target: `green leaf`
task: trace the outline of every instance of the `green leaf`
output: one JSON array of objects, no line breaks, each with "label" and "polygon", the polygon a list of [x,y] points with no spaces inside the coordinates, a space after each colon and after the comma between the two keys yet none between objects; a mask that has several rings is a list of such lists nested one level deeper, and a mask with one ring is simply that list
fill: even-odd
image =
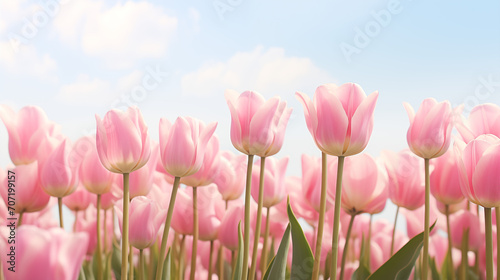
[{"label": "green leaf", "polygon": [[264,276],[263,280],[283,280],[285,279],[287,260],[289,246],[290,236],[290,223],[288,225],[283,236],[277,253],[272,262],[268,268]]},{"label": "green leaf", "polygon": [[164,269],[162,277],[163,280],[170,280],[171,278],[171,249],[169,249],[165,260],[163,265]]},{"label": "green leaf", "polygon": [[367,279],[370,275],[369,263],[370,263],[369,247],[369,243],[365,242],[365,239],[363,234],[361,241],[362,240],[359,266],[353,274],[351,278],[353,280],[363,280]]},{"label": "green leaf", "polygon": [[288,215],[291,227],[291,231],[293,248],[292,247],[293,253],[291,271],[291,279],[302,280],[311,279],[314,261],[314,257],[312,251],[301,227],[295,216],[288,200]]},{"label": "green leaf", "polygon": [[[451,279],[450,262],[449,254],[446,254],[443,262],[441,268],[441,278],[444,279]],[[457,272],[460,273],[460,272],[461,271]]]},{"label": "green leaf", "polygon": [[239,280],[241,279],[243,264],[243,237],[241,231],[241,221],[238,225],[238,252],[237,259],[235,267],[235,271],[234,269],[233,274],[232,280]]},{"label": "green leaf", "polygon": [[437,267],[436,262],[434,258],[429,258],[429,266],[431,270],[432,274],[432,280],[441,280],[441,278],[437,269]]},{"label": "green leaf", "polygon": [[351,280],[365,280],[370,276],[370,272],[368,268],[363,264],[360,264],[360,265],[353,274],[351,278]]},{"label": "green leaf", "polygon": [[111,259],[111,266],[114,273],[116,279],[121,279],[121,251],[117,243],[113,242],[113,247]]},{"label": "green leaf", "polygon": [[[393,279],[397,280],[402,279],[407,279],[409,278],[416,261],[423,246],[423,232],[412,238],[412,239],[407,243],[386,262],[367,279],[374,280],[378,280]],[[434,227],[436,222],[430,228],[431,231]]]}]

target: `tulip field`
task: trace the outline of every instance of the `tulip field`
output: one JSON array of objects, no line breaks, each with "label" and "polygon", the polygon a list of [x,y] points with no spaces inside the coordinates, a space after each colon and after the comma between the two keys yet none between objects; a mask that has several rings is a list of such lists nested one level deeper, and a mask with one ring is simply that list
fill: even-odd
[{"label": "tulip field", "polygon": [[[358,83],[321,84],[314,93],[295,92],[295,97],[303,106],[292,110],[303,112],[309,133],[303,133],[315,141],[317,154],[301,154],[301,174],[287,174],[290,157],[281,151],[292,109],[279,95],[266,99],[256,91],[228,91],[217,101],[227,104],[228,119],[208,123],[190,116],[180,116],[174,120],[159,118],[156,123],[146,123],[138,106],[131,106],[125,110],[111,109],[104,115],[95,114],[95,126],[92,135],[73,140],[60,132],[60,125],[49,119],[43,108],[36,106],[14,108],[0,103],[0,117],[6,129],[11,165],[0,167],[0,222],[0,280],[126,280],[215,279],[226,280],[411,279],[434,280],[457,279],[498,279],[500,238],[500,106],[490,103],[478,104],[465,115],[463,105],[453,108],[449,102],[426,98],[417,109],[406,103],[400,105],[408,114],[407,149],[385,150],[376,158],[365,151],[372,134],[379,92],[366,94]],[[390,214],[392,220],[372,218],[385,210],[389,202],[397,206]],[[230,122],[230,131],[216,135],[217,123]],[[220,137],[229,137],[234,149],[221,150]],[[65,224],[65,215],[75,217],[72,225]],[[159,132],[158,140],[150,136],[152,129]]]}]

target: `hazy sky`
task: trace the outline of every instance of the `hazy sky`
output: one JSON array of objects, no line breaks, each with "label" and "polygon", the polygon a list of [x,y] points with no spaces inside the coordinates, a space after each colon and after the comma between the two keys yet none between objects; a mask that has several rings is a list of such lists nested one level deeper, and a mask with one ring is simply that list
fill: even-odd
[{"label": "hazy sky", "polygon": [[[302,107],[294,96],[296,90],[312,95],[319,84],[355,82],[361,85],[367,94],[376,90],[380,92],[375,114],[375,127],[366,151],[376,157],[384,149],[399,150],[406,147],[406,131],[409,124],[402,102],[407,101],[416,109],[424,98],[434,97],[439,101],[447,99],[455,106],[465,102],[466,113],[477,103],[500,102],[500,3],[496,1],[283,1],[206,0],[200,1],[142,1],[54,0],[26,1],[0,1],[0,103],[8,104],[16,110],[26,105],[37,105],[44,109],[49,118],[61,124],[63,132],[74,140],[95,130],[95,114],[103,115],[110,109],[135,104],[142,110],[153,139],[158,140],[159,117],[165,117],[173,121],[178,115],[191,115],[208,122],[217,121],[221,148],[235,151],[229,140],[230,115],[223,94],[227,87],[241,92],[248,89],[256,90],[268,98],[279,94],[294,110],[288,126],[284,147],[277,157],[290,155],[289,174],[300,175],[300,157],[302,153],[320,156],[306,127]],[[2,124],[0,128],[0,167],[9,165],[6,130]]]}]

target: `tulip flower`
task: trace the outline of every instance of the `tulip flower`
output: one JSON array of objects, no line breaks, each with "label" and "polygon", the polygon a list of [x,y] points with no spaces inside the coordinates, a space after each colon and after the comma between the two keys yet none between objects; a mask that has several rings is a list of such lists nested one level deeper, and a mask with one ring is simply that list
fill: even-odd
[{"label": "tulip flower", "polygon": [[238,248],[238,225],[243,218],[244,218],[244,214],[243,205],[232,205],[227,209],[219,227],[218,238],[222,245],[232,251],[236,251]]},{"label": "tulip flower", "polygon": [[235,155],[228,151],[221,151],[218,156],[220,159],[219,167],[219,171],[217,175],[214,179],[214,183],[215,183],[224,200],[226,201],[238,199],[244,191],[245,183],[240,179],[244,176],[246,168],[246,164],[244,156],[240,155],[240,156]]},{"label": "tulip flower", "polygon": [[[304,154],[302,156],[302,193],[307,202],[318,212],[320,211],[321,193],[321,159],[312,157]],[[325,211],[327,211],[331,208],[332,204],[329,199],[328,201],[327,199]]]},{"label": "tulip flower", "polygon": [[53,149],[60,143],[61,137],[59,131],[59,127],[48,119],[44,111],[40,108],[36,106],[25,106],[16,113],[12,109],[5,105],[0,105],[0,117],[6,126],[9,137],[9,154],[12,161],[15,165],[29,164],[35,161],[43,162]]},{"label": "tulip flower", "polygon": [[[124,191],[123,200],[123,225],[122,254],[122,279],[127,279],[127,274],[128,235],[129,181],[129,173],[139,169],[145,165],[149,159],[151,151],[148,129],[144,121],[141,113],[137,107],[129,107],[127,111],[123,112],[115,109],[108,111],[103,119],[96,115],[97,128],[96,141],[99,158],[103,166],[111,172],[123,174]],[[102,268],[99,266],[98,278],[100,278]]]},{"label": "tulip flower", "polygon": [[462,248],[462,240],[464,236],[464,232],[468,229],[468,249],[471,251],[475,251],[479,250],[482,243],[482,234],[480,228],[480,221],[478,216],[470,212],[465,210],[461,210],[452,216],[450,220],[450,232],[452,244],[453,247],[460,249]]},{"label": "tulip flower", "polygon": [[307,126],[316,144],[323,154],[322,165],[322,182],[318,232],[314,265],[313,270],[313,279],[318,279],[319,271],[319,259],[321,248],[324,215],[326,207],[326,173],[327,165],[326,154],[338,156],[338,172],[336,187],[334,218],[334,228],[333,233],[331,275],[332,279],[337,278],[337,254],[341,196],[341,184],[344,161],[344,157],[354,155],[363,151],[367,144],[373,128],[373,114],[378,95],[377,91],[367,96],[358,84],[346,83],[338,87],[332,83],[319,86],[316,90],[313,102],[306,94],[296,92],[297,99],[303,104]]},{"label": "tulip flower", "polygon": [[456,123],[456,128],[461,136],[463,141],[467,143],[473,140],[479,136],[485,134],[492,134],[500,138],[500,107],[495,104],[488,103],[475,106],[471,111],[466,121],[463,117]]},{"label": "tulip flower", "polygon": [[488,280],[493,279],[493,267],[492,234],[491,208],[500,206],[499,178],[500,174],[497,169],[499,165],[500,149],[500,139],[493,135],[492,134],[482,135],[471,141],[467,145],[459,141],[455,142],[455,150],[460,171],[460,186],[465,197],[470,201],[484,207],[485,215],[486,251],[486,272]]},{"label": "tulip flower", "polygon": [[[251,279],[255,278],[256,264],[256,253],[252,257],[252,265],[249,275],[247,266],[249,253],[249,213],[251,181],[253,160],[254,155],[261,156],[261,170],[265,170],[265,158],[273,155],[279,152],[283,143],[285,131],[292,109],[286,107],[286,102],[281,102],[279,97],[275,97],[266,101],[259,93],[252,91],[246,91],[239,95],[236,91],[229,90],[224,94],[231,114],[231,140],[234,147],[241,152],[248,155],[247,176],[245,198],[245,225],[243,262],[242,279],[246,280],[247,276]],[[260,186],[257,202],[257,227],[260,228],[262,209],[262,202],[263,194],[262,186]],[[254,247],[253,252],[257,251],[257,243],[254,242]]]},{"label": "tulip flower", "polygon": [[[70,280],[77,279],[80,271],[89,239],[87,235],[83,233],[68,233],[59,228],[53,228],[48,230],[44,230],[30,225],[25,225],[17,228],[16,237],[15,253],[16,267],[15,272],[9,271],[7,263],[9,257],[7,253],[2,254],[3,272],[7,279],[19,280],[26,279],[49,280],[57,279],[60,280]],[[2,252],[9,252],[10,245],[5,238],[1,242]],[[7,237],[3,233],[2,236]]]},{"label": "tulip flower", "polygon": [[[284,198],[286,194],[285,175],[289,159],[288,157],[285,157],[277,161],[275,158],[271,158],[267,159],[267,164],[264,171],[264,194],[263,207],[269,208],[279,203]],[[261,171],[259,167],[259,161],[257,161],[253,169],[252,178],[252,185],[251,194],[255,201],[259,200],[258,199],[258,195],[259,185],[258,181],[259,177]]]},{"label": "tulip flower", "polygon": [[[206,151],[211,149],[208,146],[218,123],[211,123],[207,125],[196,119],[189,117],[178,117],[173,125],[167,120],[162,118],[159,125],[160,135],[160,156],[165,170],[171,175],[175,177],[164,229],[160,251],[160,257],[158,261],[156,280],[162,279],[164,259],[166,255],[166,244],[178,188],[180,183],[181,177],[186,177],[194,174],[199,171],[203,164]],[[212,140],[216,142],[217,150],[213,154],[209,153],[207,161],[213,160],[218,150],[218,140]],[[205,176],[209,176],[205,173],[210,171],[204,171]],[[207,166],[207,169],[210,170],[211,167]]]},{"label": "tulip flower", "polygon": [[[46,207],[49,202],[50,196],[45,192],[43,190],[40,182],[38,168],[38,163],[37,161],[24,165],[19,165],[12,169],[10,169],[15,175],[15,203],[14,212],[20,214],[19,219],[18,226],[21,225],[24,213],[34,212],[39,211]],[[0,193],[6,205],[9,205],[9,201],[13,200],[9,198],[8,189],[5,187],[0,189]],[[4,186],[8,186],[8,176],[5,176],[2,182],[2,186]]]},{"label": "tulip flower", "polygon": [[76,189],[73,193],[63,198],[63,202],[66,207],[72,211],[77,212],[86,210],[89,205],[90,205],[91,201],[91,193],[88,192],[83,186],[84,185],[79,184]]}]

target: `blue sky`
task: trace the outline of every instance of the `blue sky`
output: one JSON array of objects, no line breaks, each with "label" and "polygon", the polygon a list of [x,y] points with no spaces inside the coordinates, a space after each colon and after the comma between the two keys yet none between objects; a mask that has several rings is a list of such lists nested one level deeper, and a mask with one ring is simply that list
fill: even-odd
[{"label": "blue sky", "polygon": [[[382,149],[399,150],[406,147],[406,132],[409,123],[401,102],[410,102],[416,109],[424,98],[434,97],[440,101],[447,99],[455,106],[465,103],[466,114],[475,103],[500,102],[500,3],[496,1],[386,1],[259,1],[231,0],[211,1],[155,1],[50,0],[30,1],[0,1],[0,102],[17,109],[30,104],[41,106],[51,119],[61,124],[63,132],[74,140],[95,130],[95,113],[102,115],[113,107],[123,107],[126,99],[140,108],[150,128],[152,139],[158,139],[159,117],[174,119],[180,115],[191,115],[207,121],[219,121],[217,132],[221,140],[221,148],[235,151],[229,140],[230,115],[223,94],[227,87],[241,92],[248,89],[259,91],[267,98],[278,94],[294,109],[280,156],[290,155],[289,174],[300,174],[300,155],[304,153],[320,156],[306,128],[302,108],[294,96],[296,90],[312,95],[319,84],[355,82],[361,85],[368,94],[376,90],[380,92],[375,114],[375,127],[366,151],[377,157]],[[0,164],[4,167],[9,164],[6,129],[0,126]],[[348,56],[341,46],[348,46],[353,53]]]}]

